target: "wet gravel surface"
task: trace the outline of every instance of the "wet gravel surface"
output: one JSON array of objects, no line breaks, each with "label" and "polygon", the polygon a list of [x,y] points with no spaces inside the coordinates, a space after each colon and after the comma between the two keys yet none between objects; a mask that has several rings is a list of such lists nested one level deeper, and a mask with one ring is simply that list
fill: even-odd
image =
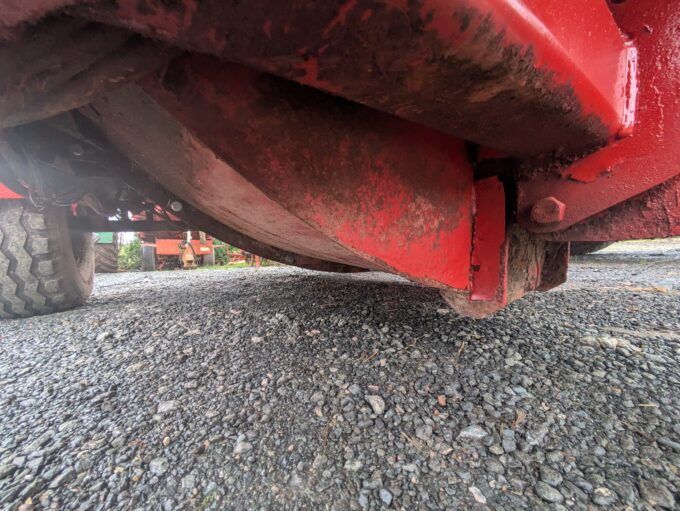
[{"label": "wet gravel surface", "polygon": [[0,323],[0,509],[383,509],[674,509],[680,499],[680,246],[623,251],[614,248],[573,262],[570,283],[549,293],[531,296],[488,319],[475,322],[454,316],[435,292],[383,274],[352,276],[325,275],[286,268],[100,275],[95,293],[86,308],[44,317]]}]

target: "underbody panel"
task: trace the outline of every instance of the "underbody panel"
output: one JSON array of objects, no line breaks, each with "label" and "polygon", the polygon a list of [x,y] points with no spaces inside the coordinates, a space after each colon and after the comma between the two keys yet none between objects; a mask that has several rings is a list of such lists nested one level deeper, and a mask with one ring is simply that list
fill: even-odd
[{"label": "underbody panel", "polygon": [[128,227],[128,212],[172,222],[170,210],[187,225],[266,257],[308,268],[336,271],[382,270],[438,288],[457,312],[476,317],[488,315],[530,291],[551,289],[565,280],[570,242],[680,235],[680,4],[673,0],[573,0],[332,0],[321,2],[186,0],[38,0],[27,2],[0,0],[0,169],[0,198],[21,197],[45,205],[71,205],[81,228],[98,224],[87,215],[116,216]]}]

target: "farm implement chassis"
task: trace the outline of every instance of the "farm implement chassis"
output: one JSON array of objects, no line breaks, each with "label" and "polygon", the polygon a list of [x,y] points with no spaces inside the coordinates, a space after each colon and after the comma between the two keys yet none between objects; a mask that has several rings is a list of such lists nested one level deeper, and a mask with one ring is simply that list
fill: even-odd
[{"label": "farm implement chassis", "polygon": [[438,289],[457,313],[483,318],[531,291],[551,289],[565,281],[571,241],[596,242],[680,235],[680,4],[673,0],[346,0],[317,2],[189,0],[40,0],[21,2],[0,0],[0,236],[0,317],[13,317],[60,310],[82,303],[90,291],[88,232],[126,230],[129,216],[154,209],[170,212],[183,222],[183,230],[197,229],[268,259],[315,270],[347,272],[374,270],[392,272]]}]

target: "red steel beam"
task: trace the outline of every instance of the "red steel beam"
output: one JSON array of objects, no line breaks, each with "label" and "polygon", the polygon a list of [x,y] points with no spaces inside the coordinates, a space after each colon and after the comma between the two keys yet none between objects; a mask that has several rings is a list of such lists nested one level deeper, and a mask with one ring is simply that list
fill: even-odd
[{"label": "red steel beam", "polygon": [[[270,198],[307,224],[364,259],[369,267],[378,267],[434,286],[469,289],[473,198],[472,170],[462,141],[420,125],[402,120],[288,81],[209,57],[193,56],[174,61],[160,77],[150,77],[142,83],[147,92],[206,146]],[[185,170],[200,180],[201,168]],[[217,187],[223,185],[218,178],[205,186]]]},{"label": "red steel beam", "polygon": [[549,239],[572,241],[614,241],[630,239],[662,238],[680,236],[680,174],[670,180],[646,192],[619,204],[563,231],[544,235]]},{"label": "red steel beam", "polygon": [[[612,5],[613,13],[622,28],[634,41],[639,53],[638,104],[634,129],[632,135],[580,160],[555,175],[547,171],[520,182],[518,186],[518,205],[520,222],[532,232],[558,232],[586,219],[680,174],[680,29],[680,4],[675,0],[636,0]],[[545,197],[554,197],[566,206],[561,220],[548,223],[539,223],[531,219],[532,208]]]},{"label": "red steel beam", "polygon": [[475,182],[475,210],[472,261],[472,291],[469,299],[476,301],[489,300],[497,300],[501,303],[506,303],[506,283],[502,269],[502,262],[507,259],[505,240],[506,231],[505,218],[505,195],[502,183],[497,178],[493,177]]},{"label": "red steel beam", "polygon": [[329,0],[322,2],[286,2],[279,0],[254,0],[250,2],[135,0],[92,2],[69,12],[130,29],[200,53],[206,53],[272,73],[493,148],[521,155],[534,155],[559,149],[572,152],[595,147],[628,132],[633,118],[629,98],[631,53],[603,0],[413,0]]}]

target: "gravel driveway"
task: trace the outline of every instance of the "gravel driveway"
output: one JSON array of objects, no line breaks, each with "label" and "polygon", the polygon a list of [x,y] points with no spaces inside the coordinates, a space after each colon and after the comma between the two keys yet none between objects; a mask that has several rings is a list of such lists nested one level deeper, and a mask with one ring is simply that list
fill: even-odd
[{"label": "gravel driveway", "polygon": [[680,244],[612,246],[603,253],[573,261],[570,284],[545,294],[533,295],[484,321],[463,320],[450,313],[436,292],[381,273],[352,276],[330,275],[285,268],[102,275],[90,304],[78,310],[44,317],[0,323],[0,509],[311,509],[597,509],[673,509],[680,501]]}]

